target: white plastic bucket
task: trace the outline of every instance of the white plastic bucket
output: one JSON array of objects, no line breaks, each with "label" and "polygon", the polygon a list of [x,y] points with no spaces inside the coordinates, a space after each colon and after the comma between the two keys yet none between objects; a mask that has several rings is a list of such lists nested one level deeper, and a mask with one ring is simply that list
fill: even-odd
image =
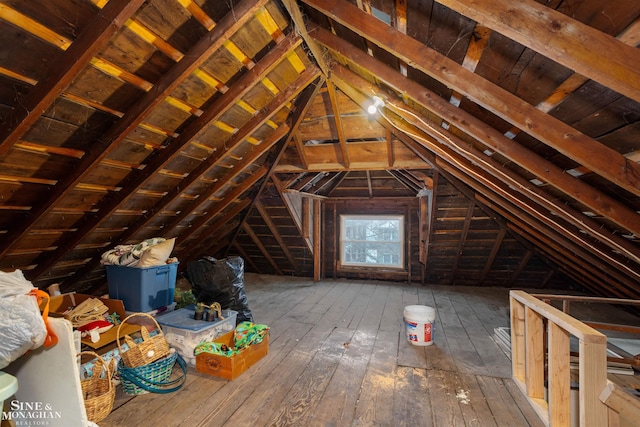
[{"label": "white plastic bucket", "polygon": [[404,312],[404,322],[408,341],[412,344],[418,346],[427,346],[433,344],[433,323],[435,319],[435,309],[431,307],[420,305],[410,305],[405,307]]}]

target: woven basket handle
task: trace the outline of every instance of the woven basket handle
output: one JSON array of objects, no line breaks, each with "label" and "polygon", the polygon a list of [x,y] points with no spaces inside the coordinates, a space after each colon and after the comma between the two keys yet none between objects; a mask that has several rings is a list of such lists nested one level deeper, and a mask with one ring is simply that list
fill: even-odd
[{"label": "woven basket handle", "polygon": [[77,354],[78,357],[82,357],[84,355],[88,355],[94,357],[96,361],[92,370],[91,379],[98,379],[104,370],[105,376],[109,381],[109,390],[114,386],[111,380],[115,371],[115,364],[114,359],[111,359],[108,365],[101,356],[94,352],[90,351],[83,351]]},{"label": "woven basket handle", "polygon": [[135,371],[135,369],[128,369],[120,371],[121,376],[135,385],[140,388],[150,392],[164,394],[173,392],[178,390],[186,383],[187,367],[186,362],[178,352],[176,362],[180,367],[182,371],[182,375],[180,377],[173,380],[162,382],[153,381],[140,376]]},{"label": "woven basket handle", "polygon": [[[152,320],[156,327],[157,333],[161,335],[163,334],[162,330],[160,326],[153,316],[146,313],[138,312],[140,313],[134,313],[128,316],[122,321],[118,327],[116,340],[119,351],[121,352],[123,351],[121,345],[120,335],[122,326],[130,319],[137,316],[146,317]],[[144,341],[148,340],[150,336],[149,332],[146,326],[142,325],[140,332]],[[124,335],[124,339],[129,349],[133,348],[136,344],[128,335]]]}]

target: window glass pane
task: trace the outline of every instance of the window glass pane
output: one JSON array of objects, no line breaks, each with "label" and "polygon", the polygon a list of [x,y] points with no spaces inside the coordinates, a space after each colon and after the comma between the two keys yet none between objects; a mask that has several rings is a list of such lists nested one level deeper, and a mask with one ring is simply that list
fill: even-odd
[{"label": "window glass pane", "polygon": [[404,216],[370,216],[346,215],[341,217],[341,231],[342,265],[357,265],[387,267],[403,267],[404,260],[403,256],[404,240],[403,228],[404,222]]}]

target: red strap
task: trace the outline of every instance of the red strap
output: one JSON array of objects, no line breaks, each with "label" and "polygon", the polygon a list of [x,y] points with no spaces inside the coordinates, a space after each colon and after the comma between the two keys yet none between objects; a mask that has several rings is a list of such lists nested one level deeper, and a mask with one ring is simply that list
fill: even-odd
[{"label": "red strap", "polygon": [[57,344],[58,340],[57,336],[51,327],[48,322],[49,307],[50,297],[47,293],[41,290],[37,289],[33,289],[29,294],[35,296],[37,300],[39,307],[42,303],[42,300],[46,298],[46,302],[44,306],[41,310],[42,314],[42,317],[46,327],[47,333],[44,344],[45,347],[50,347]]}]

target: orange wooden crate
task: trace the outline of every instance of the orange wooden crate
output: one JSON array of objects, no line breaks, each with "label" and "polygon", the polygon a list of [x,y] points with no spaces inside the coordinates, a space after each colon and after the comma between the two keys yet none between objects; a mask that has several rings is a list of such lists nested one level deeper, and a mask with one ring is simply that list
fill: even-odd
[{"label": "orange wooden crate", "polygon": [[[252,345],[248,347],[240,353],[232,356],[228,357],[206,353],[201,353],[196,356],[196,371],[225,379],[232,380],[236,378],[265,356],[268,352],[269,346],[269,335],[267,334],[261,343]],[[214,342],[223,343],[230,347],[234,346],[234,331],[231,331],[214,340]]]}]

